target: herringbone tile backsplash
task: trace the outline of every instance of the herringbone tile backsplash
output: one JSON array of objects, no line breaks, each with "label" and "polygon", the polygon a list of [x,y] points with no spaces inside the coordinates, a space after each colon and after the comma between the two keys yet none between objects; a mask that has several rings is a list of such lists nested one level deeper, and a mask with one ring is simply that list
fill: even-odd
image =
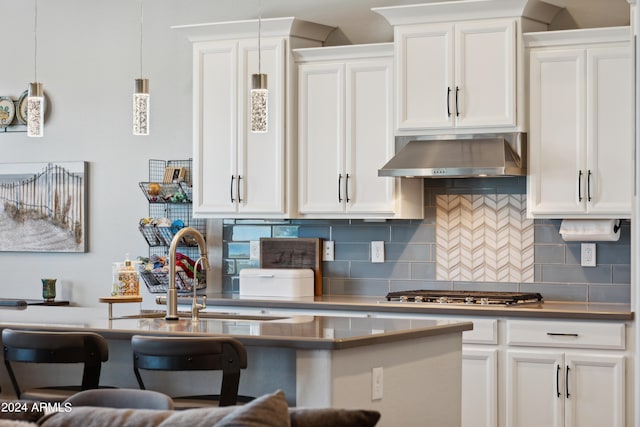
[{"label": "herringbone tile backsplash", "polygon": [[526,198],[520,194],[495,194],[493,195],[437,195],[436,203],[436,280],[461,281],[504,282],[534,282],[534,221],[526,218]]}]

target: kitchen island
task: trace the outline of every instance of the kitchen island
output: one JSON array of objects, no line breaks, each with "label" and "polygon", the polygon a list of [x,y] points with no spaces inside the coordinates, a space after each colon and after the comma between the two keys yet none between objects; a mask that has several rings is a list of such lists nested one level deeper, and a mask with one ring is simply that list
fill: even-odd
[{"label": "kitchen island", "polygon": [[[186,315],[176,321],[166,321],[160,312],[147,313],[143,316],[129,316],[109,320],[106,310],[76,307],[30,307],[26,310],[0,312],[0,328],[20,328],[77,331],[93,331],[103,335],[109,340],[110,356],[103,368],[101,384],[122,387],[137,387],[132,372],[130,338],[133,334],[234,336],[247,346],[249,366],[241,375],[240,394],[259,395],[279,388],[285,391],[291,405],[313,407],[369,408],[382,412],[381,426],[414,425],[427,414],[433,425],[460,426],[462,333],[472,329],[472,323],[434,320],[360,318],[325,316],[237,316],[202,313],[199,321],[195,322]],[[186,374],[177,381],[149,384],[150,388],[162,389],[170,393],[194,393],[207,392],[207,383],[202,377],[193,379]],[[21,376],[27,376],[30,385],[38,385],[41,379],[54,380],[64,378],[72,368],[65,367],[55,372],[21,371]],[[9,381],[3,370],[1,381],[4,398],[11,398]]]}]

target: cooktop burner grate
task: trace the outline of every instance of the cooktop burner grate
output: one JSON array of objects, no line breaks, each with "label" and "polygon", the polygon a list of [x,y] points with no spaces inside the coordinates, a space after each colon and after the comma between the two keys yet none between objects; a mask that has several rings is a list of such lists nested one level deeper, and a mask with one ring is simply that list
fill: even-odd
[{"label": "cooktop burner grate", "polygon": [[514,292],[486,291],[450,291],[428,290],[409,290],[401,291],[389,292],[386,296],[387,301],[416,302],[450,304],[454,303],[463,304],[479,304],[490,305],[494,304],[509,305],[527,303],[542,302],[542,296],[538,293]]}]

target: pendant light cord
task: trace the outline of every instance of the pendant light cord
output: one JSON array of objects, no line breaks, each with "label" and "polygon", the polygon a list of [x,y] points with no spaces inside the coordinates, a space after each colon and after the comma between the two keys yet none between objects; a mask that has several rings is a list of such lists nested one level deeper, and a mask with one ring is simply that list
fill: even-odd
[{"label": "pendant light cord", "polygon": [[143,17],[144,13],[143,4],[143,0],[140,0],[140,48],[139,52],[140,62],[140,78],[142,78],[143,72],[142,74],[143,64]]},{"label": "pendant light cord", "polygon": [[37,77],[37,28],[38,18],[37,20],[38,12],[38,0],[35,0],[34,3],[35,3],[34,10],[34,82],[38,82]]},{"label": "pendant light cord", "polygon": [[258,0],[258,74],[261,74],[261,28],[262,24],[261,13],[261,0]]}]

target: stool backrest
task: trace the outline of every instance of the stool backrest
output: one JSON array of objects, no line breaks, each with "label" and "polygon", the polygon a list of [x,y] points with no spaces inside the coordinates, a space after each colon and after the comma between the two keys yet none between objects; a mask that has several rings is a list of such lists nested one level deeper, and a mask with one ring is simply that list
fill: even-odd
[{"label": "stool backrest", "polygon": [[125,388],[112,388],[108,389],[96,389],[80,391],[67,398],[64,403],[70,403],[72,407],[83,406],[118,408],[141,409],[171,410],[174,409],[173,400],[167,395],[156,391]]},{"label": "stool backrest", "polygon": [[226,337],[165,337],[134,335],[132,339],[133,363],[135,376],[141,389],[146,389],[139,370],[174,371],[188,371],[201,370],[222,371],[222,381],[219,399],[219,406],[236,405],[238,398],[240,371],[247,367],[247,356],[245,346],[234,338]]},{"label": "stool backrest", "polygon": [[2,340],[4,355],[4,362],[15,392],[19,399],[22,393],[10,362],[37,363],[80,363],[84,364],[81,386],[82,390],[98,388],[102,362],[108,361],[108,345],[105,338],[98,334],[90,332],[57,332],[5,329],[2,332]]}]

